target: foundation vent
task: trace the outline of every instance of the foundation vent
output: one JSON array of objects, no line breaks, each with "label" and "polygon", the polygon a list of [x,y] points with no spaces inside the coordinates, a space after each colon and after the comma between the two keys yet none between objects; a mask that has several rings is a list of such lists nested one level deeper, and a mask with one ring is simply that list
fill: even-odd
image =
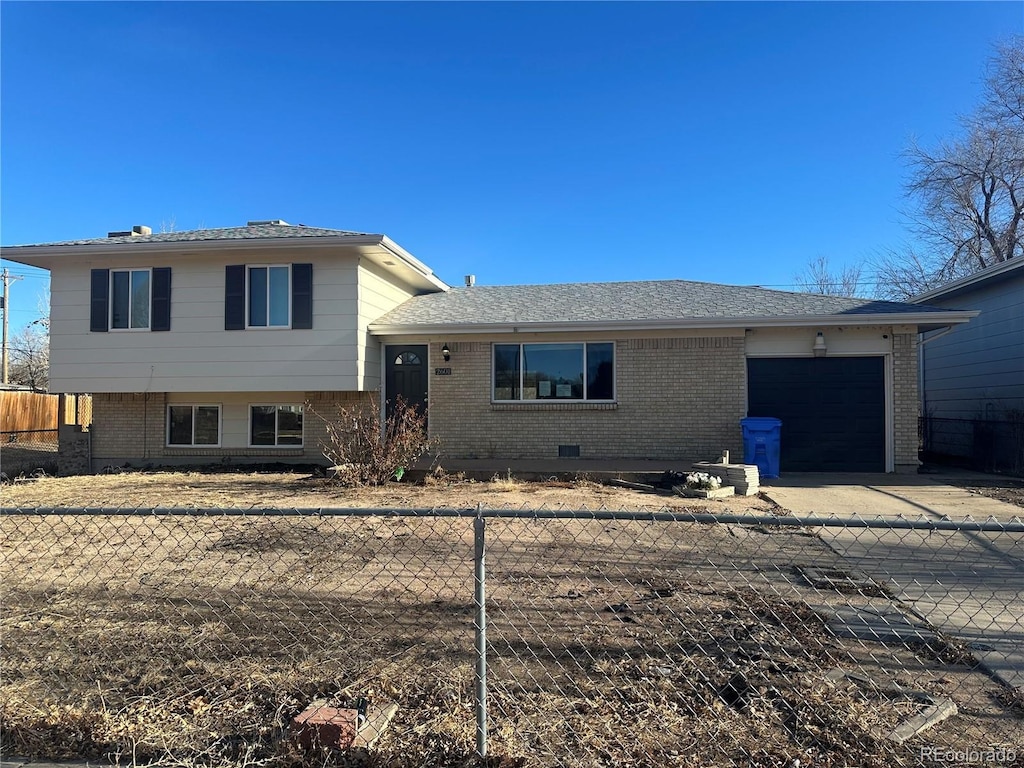
[{"label": "foundation vent", "polygon": [[578,444],[572,445],[567,444],[558,446],[558,458],[580,458],[580,447]]}]

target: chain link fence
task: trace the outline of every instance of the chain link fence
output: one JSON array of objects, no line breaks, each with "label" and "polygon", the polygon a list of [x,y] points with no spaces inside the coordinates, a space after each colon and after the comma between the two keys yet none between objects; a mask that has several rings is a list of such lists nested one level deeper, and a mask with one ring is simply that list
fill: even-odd
[{"label": "chain link fence", "polygon": [[22,475],[42,474],[53,475],[57,473],[59,442],[57,429],[0,431],[0,471],[10,479]]},{"label": "chain link fence", "polygon": [[[852,519],[549,509],[6,509],[0,510],[0,570],[3,654],[0,663],[0,722],[5,753],[49,758],[82,757],[181,765],[596,766],[877,766],[967,763],[976,754],[996,765],[1020,765],[1024,757],[1024,596],[1024,522]],[[371,749],[304,753],[289,734],[294,718],[308,706],[355,707],[361,699],[398,710]]]}]

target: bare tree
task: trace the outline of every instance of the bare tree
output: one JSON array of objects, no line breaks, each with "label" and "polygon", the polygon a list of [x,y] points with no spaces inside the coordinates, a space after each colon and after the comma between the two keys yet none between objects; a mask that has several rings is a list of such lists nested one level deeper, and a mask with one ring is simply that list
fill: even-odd
[{"label": "bare tree", "polygon": [[841,296],[850,297],[860,295],[862,283],[860,265],[847,266],[832,271],[827,256],[819,256],[807,266],[805,270],[793,279],[801,292],[832,296]]},{"label": "bare tree", "polygon": [[37,320],[15,333],[10,340],[9,378],[12,383],[28,386],[38,391],[46,391],[48,387],[49,359],[49,339],[48,332],[42,320]]},{"label": "bare tree", "polygon": [[1024,125],[1024,36],[1017,36],[996,46],[996,54],[989,63],[988,74],[986,82],[987,91],[981,114],[996,122],[1009,121]]},{"label": "bare tree", "polygon": [[911,227],[926,249],[924,253],[905,249],[884,254],[872,264],[877,276],[877,294],[902,299],[992,265],[1024,254],[1024,125],[1024,36],[1017,36],[998,47],[989,65],[984,98],[976,112],[961,119],[963,134],[929,149],[914,142],[905,154],[911,173],[906,190],[915,207],[910,213]]}]

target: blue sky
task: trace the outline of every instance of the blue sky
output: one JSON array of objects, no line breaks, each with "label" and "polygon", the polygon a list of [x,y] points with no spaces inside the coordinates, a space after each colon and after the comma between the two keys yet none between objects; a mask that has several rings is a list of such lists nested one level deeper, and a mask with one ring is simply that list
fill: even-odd
[{"label": "blue sky", "polygon": [[[266,219],[387,234],[455,285],[472,272],[481,284],[677,278],[786,287],[811,260],[826,255],[835,266],[855,262],[906,242],[903,150],[913,136],[927,144],[956,131],[957,116],[974,108],[994,41],[1024,30],[1024,3],[57,3],[4,1],[0,6],[0,240],[4,245],[98,236],[136,224],[182,230]],[[4,262],[25,279],[12,288],[12,327],[34,320],[44,274]]]}]

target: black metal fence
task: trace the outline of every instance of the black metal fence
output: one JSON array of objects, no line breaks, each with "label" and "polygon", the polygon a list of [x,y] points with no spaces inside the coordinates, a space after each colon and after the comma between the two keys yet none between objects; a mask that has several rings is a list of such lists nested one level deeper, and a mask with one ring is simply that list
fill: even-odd
[{"label": "black metal fence", "polygon": [[1024,420],[1005,421],[977,419],[952,419],[926,416],[919,418],[919,441],[923,460],[959,466],[983,472],[991,472],[1024,476]]},{"label": "black metal fence", "polygon": [[[1015,765],[1024,737],[1024,601],[1021,588],[1022,521],[852,518],[566,509],[108,509],[98,508],[0,508],[0,735],[8,753],[43,758],[83,757],[211,768],[384,765],[525,768],[612,766],[908,766],[935,763],[935,755],[991,753],[990,765]],[[329,749],[304,753],[294,725],[310,707],[340,713],[368,702],[369,723],[392,717],[365,756]]]},{"label": "black metal fence", "polygon": [[56,474],[59,448],[58,429],[47,429],[46,430],[0,431],[0,472],[12,479],[22,475],[30,475],[44,473],[50,475]]}]

